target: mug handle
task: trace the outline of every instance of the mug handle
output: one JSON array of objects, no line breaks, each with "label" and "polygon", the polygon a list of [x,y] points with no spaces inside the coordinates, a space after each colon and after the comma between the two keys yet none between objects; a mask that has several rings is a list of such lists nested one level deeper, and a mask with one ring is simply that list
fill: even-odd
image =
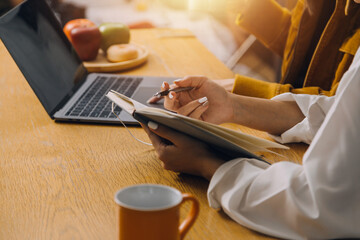
[{"label": "mug handle", "polygon": [[179,227],[180,239],[182,239],[184,238],[186,234],[194,223],[199,213],[199,201],[191,194],[187,193],[183,193],[182,196],[183,198],[180,204],[182,204],[186,201],[191,201],[192,203],[192,205],[189,213],[182,223],[181,223]]}]

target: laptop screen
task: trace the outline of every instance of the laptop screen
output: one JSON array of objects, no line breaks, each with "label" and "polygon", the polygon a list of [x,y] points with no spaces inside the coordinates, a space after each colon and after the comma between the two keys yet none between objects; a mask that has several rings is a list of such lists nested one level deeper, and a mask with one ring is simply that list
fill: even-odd
[{"label": "laptop screen", "polygon": [[63,32],[60,24],[44,0],[29,0],[22,3],[11,10],[0,18],[0,37],[6,47],[26,79],[50,116],[72,95],[75,90],[83,81],[86,75],[86,71],[76,53],[67,39]]}]

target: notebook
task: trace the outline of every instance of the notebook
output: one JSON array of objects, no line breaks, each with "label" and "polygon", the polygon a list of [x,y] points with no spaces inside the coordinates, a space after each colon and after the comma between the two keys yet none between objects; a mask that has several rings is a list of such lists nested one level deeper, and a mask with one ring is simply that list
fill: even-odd
[{"label": "notebook", "polygon": [[239,157],[255,158],[259,160],[266,161],[260,156],[256,155],[257,152],[269,152],[275,153],[267,148],[272,148],[289,149],[286,146],[264,139],[253,136],[218,125],[181,115],[167,110],[149,107],[142,104],[137,101],[115,91],[111,90],[105,95],[116,105],[121,107],[125,111],[132,115],[141,122],[146,125],[150,120],[161,124],[197,139],[209,145],[211,149],[220,152],[223,156],[227,156],[231,159]]},{"label": "notebook", "polygon": [[[18,5],[4,15],[0,17],[0,38],[50,117],[57,121],[108,123],[121,123],[111,111],[110,101],[104,95],[111,89],[115,90],[144,104],[154,93],[158,91],[163,81],[171,82],[177,78],[121,75],[98,73],[88,73],[75,51],[63,32],[60,22],[44,0],[27,0]],[[139,124],[134,118],[118,107],[114,110],[123,122],[129,124]],[[161,108],[162,102],[150,105]]]}]

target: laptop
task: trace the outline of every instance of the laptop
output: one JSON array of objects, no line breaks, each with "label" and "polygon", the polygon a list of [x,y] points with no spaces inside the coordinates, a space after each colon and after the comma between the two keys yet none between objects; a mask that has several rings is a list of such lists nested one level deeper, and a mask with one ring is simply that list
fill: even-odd
[{"label": "laptop", "polygon": [[[117,124],[121,123],[111,111],[111,102],[104,95],[112,89],[147,105],[146,101],[159,89],[163,81],[171,82],[177,78],[122,75],[99,73],[88,73],[75,51],[63,32],[61,25],[45,0],[27,0],[18,5],[4,15],[0,17],[0,38],[9,52],[50,117],[56,121],[104,123]],[[136,120],[129,114],[117,107],[114,111],[125,124],[139,124]],[[162,107],[162,103],[151,104],[152,107]]]}]

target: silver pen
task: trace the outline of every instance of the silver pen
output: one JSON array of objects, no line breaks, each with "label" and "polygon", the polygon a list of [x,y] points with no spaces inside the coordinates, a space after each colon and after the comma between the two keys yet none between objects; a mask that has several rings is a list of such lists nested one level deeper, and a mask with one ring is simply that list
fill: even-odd
[{"label": "silver pen", "polygon": [[160,91],[154,94],[154,96],[160,98],[160,97],[168,95],[170,91],[177,92],[187,91],[193,89],[193,87],[175,87],[177,88],[167,89],[169,90]]}]

